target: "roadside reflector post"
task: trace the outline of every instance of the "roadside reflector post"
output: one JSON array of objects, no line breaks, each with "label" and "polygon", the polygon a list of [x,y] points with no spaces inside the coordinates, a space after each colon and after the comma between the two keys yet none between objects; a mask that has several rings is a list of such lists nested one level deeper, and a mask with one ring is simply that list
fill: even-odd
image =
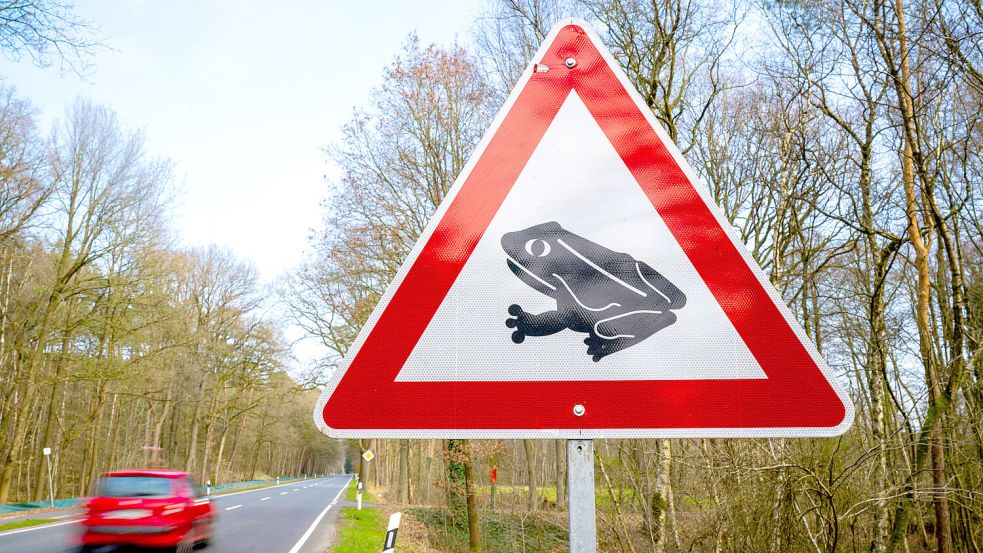
[{"label": "roadside reflector post", "polygon": [[53,488],[52,472],[50,459],[51,451],[52,451],[50,447],[43,447],[43,453],[45,457],[47,465],[48,478],[49,488],[49,496],[51,508],[55,508]]},{"label": "roadside reflector post", "polygon": [[361,511],[362,507],[362,493],[360,490],[357,494],[357,510]]},{"label": "roadside reflector post", "polygon": [[596,535],[594,468],[593,440],[567,440],[568,480],[569,546],[570,553],[595,553],[597,540]]},{"label": "roadside reflector post", "polygon": [[384,542],[382,553],[389,553],[395,551],[395,547],[396,537],[401,518],[401,513],[397,512],[391,515],[389,519],[388,527]]}]

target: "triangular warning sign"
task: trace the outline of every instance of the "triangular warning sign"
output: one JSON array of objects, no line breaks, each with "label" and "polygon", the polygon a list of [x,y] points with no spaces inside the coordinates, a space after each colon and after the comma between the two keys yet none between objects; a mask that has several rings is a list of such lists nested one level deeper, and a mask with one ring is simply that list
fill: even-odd
[{"label": "triangular warning sign", "polygon": [[331,436],[519,438],[828,436],[843,433],[853,421],[853,407],[823,360],[692,171],[588,24],[569,19],[553,29],[391,284],[318,402],[314,415],[318,427]]}]

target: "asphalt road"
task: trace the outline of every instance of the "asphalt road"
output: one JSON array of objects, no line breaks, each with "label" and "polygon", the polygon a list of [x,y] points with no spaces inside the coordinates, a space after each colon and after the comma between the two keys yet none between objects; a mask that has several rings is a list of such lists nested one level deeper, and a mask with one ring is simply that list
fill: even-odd
[{"label": "asphalt road", "polygon": [[[213,500],[216,516],[215,527],[211,543],[202,553],[323,553],[336,528],[342,491],[350,480],[350,475],[340,475],[321,479],[297,481],[269,487],[217,496]],[[43,526],[0,532],[0,553],[64,553],[76,550],[78,533],[77,514],[41,513],[38,518],[68,517],[62,521]]]}]

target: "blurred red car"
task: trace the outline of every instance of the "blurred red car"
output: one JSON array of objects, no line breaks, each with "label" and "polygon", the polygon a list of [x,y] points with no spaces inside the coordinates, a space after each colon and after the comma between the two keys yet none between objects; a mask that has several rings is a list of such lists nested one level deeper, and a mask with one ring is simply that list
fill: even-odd
[{"label": "blurred red car", "polygon": [[203,488],[197,486],[189,474],[184,472],[157,470],[132,470],[105,473],[100,479],[96,496],[86,500],[86,512],[82,522],[81,551],[92,551],[107,545],[127,545],[156,548],[168,548],[184,551],[207,545],[211,536],[214,514],[212,505]]}]

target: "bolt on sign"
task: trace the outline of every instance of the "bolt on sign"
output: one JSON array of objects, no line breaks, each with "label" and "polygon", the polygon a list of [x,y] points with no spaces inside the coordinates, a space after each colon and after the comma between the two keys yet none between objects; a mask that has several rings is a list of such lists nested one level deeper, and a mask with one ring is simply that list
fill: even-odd
[{"label": "bolt on sign", "polygon": [[[336,437],[419,437],[532,438],[828,436],[844,433],[853,421],[853,407],[831,371],[712,198],[593,30],[581,20],[566,20],[551,31],[385,293],[317,404],[313,418],[323,432]],[[385,399],[385,409],[365,409],[366,394]]]}]

